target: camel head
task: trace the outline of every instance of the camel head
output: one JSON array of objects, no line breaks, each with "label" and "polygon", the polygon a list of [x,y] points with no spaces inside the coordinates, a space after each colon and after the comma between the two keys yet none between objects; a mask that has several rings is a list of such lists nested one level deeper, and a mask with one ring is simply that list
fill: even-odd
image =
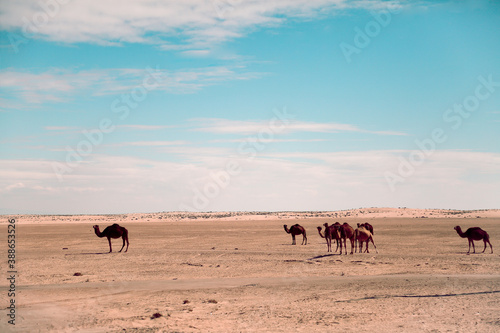
[{"label": "camel head", "polygon": [[328,228],[328,223],[324,223],[324,227],[327,228]]},{"label": "camel head", "polygon": [[321,231],[322,229],[322,227],[321,226],[317,226],[318,231]]},{"label": "camel head", "polygon": [[95,234],[99,236],[101,233],[98,225],[95,225],[93,226]]}]

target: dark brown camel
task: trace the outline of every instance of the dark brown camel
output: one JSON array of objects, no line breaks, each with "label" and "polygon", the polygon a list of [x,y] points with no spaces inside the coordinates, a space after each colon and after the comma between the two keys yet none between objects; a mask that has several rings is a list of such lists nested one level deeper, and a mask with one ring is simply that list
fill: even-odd
[{"label": "dark brown camel", "polygon": [[303,227],[298,224],[296,224],[289,228],[288,230],[287,225],[284,225],[284,228],[287,233],[292,235],[292,241],[293,239],[292,245],[296,245],[296,243],[295,236],[298,235],[302,234],[303,236],[303,238],[302,245],[307,245],[307,240],[306,231]]},{"label": "dark brown camel", "polygon": [[374,227],[370,224],[366,222],[366,223],[359,224],[361,223],[359,223],[357,224],[358,228],[361,227],[363,227],[369,231],[370,231],[371,234],[374,235],[373,228]]},{"label": "dark brown camel", "polygon": [[342,255],[342,239],[344,243],[344,248],[345,254],[347,254],[346,243],[348,238],[350,240],[351,246],[351,253],[352,255],[355,249],[355,230],[347,223],[343,223],[339,228],[341,239],[341,248],[340,252]]},{"label": "dark brown camel", "polygon": [[468,239],[469,247],[467,254],[471,253],[470,252],[470,247],[472,243],[473,249],[473,253],[475,253],[475,249],[474,240],[479,241],[479,240],[483,240],[484,244],[484,248],[482,252],[483,253],[484,253],[488,242],[491,249],[491,253],[493,253],[492,246],[489,240],[489,236],[487,232],[478,227],[474,227],[467,229],[465,233],[463,233],[460,226],[456,226],[454,229],[456,230],[460,237]]},{"label": "dark brown camel", "polygon": [[360,227],[355,230],[355,238],[359,243],[359,253],[362,253],[363,242],[366,242],[366,248],[365,252],[369,253],[368,247],[369,241],[371,241],[376,251],[377,254],[379,252],[378,251],[375,244],[374,243],[372,235],[367,229],[363,227]]},{"label": "dark brown camel", "polygon": [[339,246],[339,242],[340,236],[338,228],[337,229],[335,225],[328,226],[328,223],[324,223],[325,229],[324,235],[323,237],[322,231],[322,227],[320,226],[317,227],[319,235],[323,238],[325,238],[327,243],[327,252],[332,252],[331,245],[332,240],[335,239],[337,243],[337,247],[335,252],[338,250]]},{"label": "dark brown camel", "polygon": [[110,253],[112,252],[111,239],[111,238],[116,239],[121,237],[123,240],[123,245],[120,251],[118,252],[121,252],[125,245],[125,241],[127,245],[125,252],[127,252],[129,245],[128,235],[128,231],[126,228],[122,227],[117,224],[113,224],[113,225],[107,227],[102,231],[104,232],[100,232],[98,224],[93,226],[96,235],[101,238],[105,236],[108,240],[109,245],[110,249]]}]

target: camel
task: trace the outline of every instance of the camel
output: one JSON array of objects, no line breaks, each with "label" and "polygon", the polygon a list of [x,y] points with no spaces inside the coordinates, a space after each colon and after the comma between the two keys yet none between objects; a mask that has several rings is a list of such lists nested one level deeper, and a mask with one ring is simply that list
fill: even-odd
[{"label": "camel", "polygon": [[347,254],[346,243],[348,238],[350,240],[351,244],[351,253],[352,255],[355,249],[355,230],[347,223],[343,223],[339,228],[340,233],[341,237],[341,245],[340,254],[342,254],[342,238],[344,242],[344,248],[345,254]]},{"label": "camel", "polygon": [[128,231],[126,228],[122,227],[117,224],[113,224],[113,225],[107,227],[102,231],[104,232],[100,232],[98,224],[93,226],[96,235],[101,238],[106,237],[108,241],[110,249],[110,253],[112,252],[111,239],[111,238],[115,239],[121,237],[123,240],[123,245],[120,251],[118,252],[121,252],[125,245],[126,241],[127,245],[125,252],[127,252],[129,245],[128,235]]},{"label": "camel", "polygon": [[453,228],[456,230],[460,237],[468,239],[469,247],[467,254],[471,253],[470,252],[470,247],[472,243],[473,251],[473,253],[475,253],[475,249],[474,240],[483,240],[484,244],[484,248],[482,252],[480,253],[484,253],[486,249],[487,243],[488,243],[491,249],[491,253],[493,253],[492,246],[489,240],[489,236],[487,232],[478,227],[474,227],[467,229],[465,233],[463,233],[460,226],[457,226]]},{"label": "camel", "polygon": [[327,252],[332,252],[331,245],[332,239],[335,239],[337,243],[337,247],[335,252],[337,251],[339,247],[339,243],[340,235],[338,230],[335,225],[328,226],[328,223],[324,223],[325,228],[324,237],[323,235],[321,231],[322,231],[322,227],[320,226],[317,227],[319,235],[323,238],[325,238],[327,243]]},{"label": "camel", "polygon": [[359,253],[362,253],[363,242],[366,242],[366,248],[365,253],[369,253],[368,247],[369,241],[371,241],[376,251],[377,254],[379,252],[378,251],[375,244],[374,243],[372,234],[367,229],[363,227],[360,227],[355,230],[355,238],[359,243]]},{"label": "camel", "polygon": [[294,224],[289,230],[286,224],[285,226],[284,224],[284,228],[287,233],[292,235],[292,241],[293,239],[292,245],[296,245],[296,243],[295,236],[298,235],[302,234],[303,236],[303,238],[302,245],[307,245],[307,240],[306,231],[303,227],[298,224]]},{"label": "camel", "polygon": [[363,227],[369,231],[370,231],[371,234],[374,235],[373,228],[374,227],[370,224],[366,222],[361,224],[359,223],[357,224],[358,228],[361,227]]}]

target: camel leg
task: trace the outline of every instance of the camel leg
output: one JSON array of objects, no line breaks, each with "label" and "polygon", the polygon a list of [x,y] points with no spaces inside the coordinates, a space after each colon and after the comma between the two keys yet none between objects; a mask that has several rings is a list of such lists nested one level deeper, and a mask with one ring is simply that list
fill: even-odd
[{"label": "camel leg", "polygon": [[473,248],[473,253],[475,253],[475,245],[473,240],[471,240],[471,241]]},{"label": "camel leg", "polygon": [[127,246],[125,252],[129,251],[128,250],[129,244],[128,236],[127,234],[126,240]]},{"label": "camel leg", "polygon": [[296,245],[295,235],[292,234],[292,241],[293,239],[292,244],[292,245]]},{"label": "camel leg", "polygon": [[108,236],[107,240],[108,239],[109,246],[110,248],[110,252],[109,250],[110,254],[112,251],[111,240]]},{"label": "camel leg", "polygon": [[125,239],[126,238],[122,237],[123,243],[122,247],[119,252],[121,252],[123,249],[125,245]]},{"label": "camel leg", "polygon": [[378,252],[378,251],[375,244],[374,243],[372,236],[371,238],[370,238],[373,245],[376,251],[377,254]]},{"label": "camel leg", "polygon": [[[307,237],[304,235],[303,234],[303,238],[302,245],[308,245],[307,244]],[[304,243],[305,241],[305,244]]]},{"label": "camel leg", "polygon": [[491,253],[493,253],[492,246],[490,242],[488,242],[490,241],[486,239],[482,240],[484,241],[484,248],[482,252],[483,253],[485,252],[487,245],[488,244],[489,244],[491,249]]},{"label": "camel leg", "polygon": [[353,240],[354,239],[350,239],[351,245],[351,253],[350,253],[352,256],[354,249],[354,245],[355,247]]}]

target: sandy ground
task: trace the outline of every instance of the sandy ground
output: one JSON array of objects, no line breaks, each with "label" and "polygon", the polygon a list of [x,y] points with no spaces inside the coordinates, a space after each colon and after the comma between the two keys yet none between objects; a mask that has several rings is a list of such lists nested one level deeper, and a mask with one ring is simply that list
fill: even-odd
[{"label": "sandy ground", "polygon": [[[109,253],[106,239],[96,237],[91,226],[96,223],[80,216],[74,223],[24,221],[18,216],[17,231],[17,311],[15,328],[8,324],[4,313],[0,326],[1,332],[318,332],[500,332],[500,250],[498,241],[500,234],[498,218],[411,218],[405,217],[336,219],[354,226],[359,222],[369,221],[375,227],[374,238],[379,254],[370,246],[370,253],[344,255],[327,253],[325,241],[317,234],[316,226],[336,221],[327,217],[306,217],[289,217],[284,220],[276,215],[251,219],[184,219],[177,221],[140,221],[125,217],[115,217],[115,221],[126,227],[130,235],[130,247],[127,253]],[[452,228],[459,224],[464,229],[478,225],[489,232],[495,253],[467,255],[467,240],[459,237]],[[291,245],[291,237],[282,229],[284,224],[300,223],[308,231],[308,245]],[[3,278],[0,284],[3,310],[7,304],[7,280]],[[119,251],[122,240],[113,240],[113,250]],[[483,251],[483,243],[477,241],[477,252]],[[2,233],[7,231],[6,223],[1,223]],[[2,273],[8,271],[2,260]],[[102,222],[101,229],[110,224]]]}]

